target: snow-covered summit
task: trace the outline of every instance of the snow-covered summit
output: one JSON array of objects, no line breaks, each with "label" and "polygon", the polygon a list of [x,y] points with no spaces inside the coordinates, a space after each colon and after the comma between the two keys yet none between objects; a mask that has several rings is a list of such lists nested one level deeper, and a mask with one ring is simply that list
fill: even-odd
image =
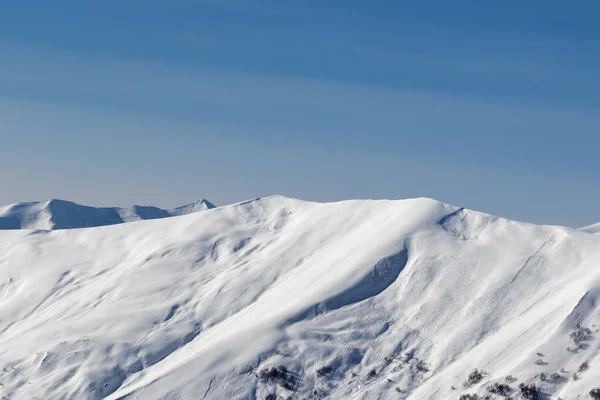
[{"label": "snow-covered summit", "polygon": [[202,199],[195,202],[169,210],[168,213],[172,216],[189,214],[194,212],[203,211],[217,207],[207,200]]},{"label": "snow-covered summit", "polygon": [[589,391],[600,386],[600,236],[568,228],[520,223],[426,199],[314,203],[274,196],[182,216],[93,229],[48,231],[0,231],[0,395],[12,399],[278,399],[457,399],[466,394],[488,395],[500,383],[516,399],[521,398],[519,384],[547,399],[587,399]]},{"label": "snow-covered summit", "polygon": [[49,201],[21,203],[0,207],[0,229],[37,229],[46,230],[67,229],[111,225],[134,221],[170,217],[215,208],[213,204],[203,199],[187,205],[170,210],[164,210],[156,207],[135,205],[130,207],[90,207],[68,201],[54,199]]}]

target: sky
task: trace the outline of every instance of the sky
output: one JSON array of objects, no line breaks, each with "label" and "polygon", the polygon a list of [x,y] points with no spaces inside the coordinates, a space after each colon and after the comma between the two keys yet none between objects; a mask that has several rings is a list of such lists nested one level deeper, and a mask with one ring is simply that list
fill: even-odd
[{"label": "sky", "polygon": [[99,206],[151,205],[171,207],[204,198],[221,205],[277,193],[306,200],[333,201],[354,198],[392,198],[426,197],[514,219],[579,227],[600,221],[600,95],[600,4],[596,1],[473,1],[241,0],[168,0],[83,2],[79,0],[37,1],[3,2],[0,13],[0,204],[58,198]]}]

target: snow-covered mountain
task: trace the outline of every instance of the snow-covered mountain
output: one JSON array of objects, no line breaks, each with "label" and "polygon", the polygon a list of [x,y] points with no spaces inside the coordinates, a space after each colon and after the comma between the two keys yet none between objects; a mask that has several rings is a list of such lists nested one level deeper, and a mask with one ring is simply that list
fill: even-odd
[{"label": "snow-covered mountain", "polygon": [[80,230],[36,231],[0,231],[0,395],[10,399],[383,399],[459,399],[461,395],[510,390],[512,398],[588,399],[590,390],[600,387],[600,236],[573,229],[519,223],[425,199],[394,201],[351,201],[321,204],[274,196],[185,216]]},{"label": "snow-covered mountain", "polygon": [[589,233],[596,234],[600,234],[600,222],[595,224],[594,224],[581,228],[581,230]]},{"label": "snow-covered mountain", "polygon": [[194,212],[207,210],[215,207],[212,203],[203,199],[187,205],[170,210],[164,210],[156,207],[142,206],[135,205],[130,207],[92,207],[81,205],[68,201],[54,199],[49,201],[21,203],[0,207],[0,229],[40,229],[44,230],[61,229],[67,229],[111,225],[140,220],[154,219],[187,214]]}]

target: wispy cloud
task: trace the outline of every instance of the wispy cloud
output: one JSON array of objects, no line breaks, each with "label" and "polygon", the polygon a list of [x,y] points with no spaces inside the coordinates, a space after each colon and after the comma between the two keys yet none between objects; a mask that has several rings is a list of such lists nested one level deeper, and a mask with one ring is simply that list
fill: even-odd
[{"label": "wispy cloud", "polygon": [[[323,139],[339,137],[340,132],[373,149],[384,149],[384,141],[411,146],[420,151],[426,151],[428,144],[422,140],[423,135],[430,136],[457,151],[477,150],[480,145],[492,146],[522,157],[522,149],[537,152],[544,148],[535,144],[541,136],[549,140],[562,141],[568,132],[570,140],[589,140],[592,131],[600,125],[600,119],[594,111],[575,110],[541,102],[526,96],[511,98],[509,102],[502,98],[483,98],[469,93],[455,94],[442,91],[407,89],[315,79],[246,73],[229,70],[156,63],[126,62],[97,57],[84,57],[67,53],[3,47],[0,51],[11,55],[0,71],[0,97],[5,99],[61,102],[132,111],[142,114],[201,121],[233,131],[255,133],[272,136],[278,133],[321,135]],[[523,147],[507,145],[506,138],[518,139]],[[564,150],[574,152],[576,148],[567,143]]]},{"label": "wispy cloud", "polygon": [[[11,89],[18,87],[25,89],[27,93],[50,91],[57,94],[95,97],[111,97],[117,100],[164,101],[188,101],[193,103],[257,109],[280,109],[344,111],[355,108],[370,110],[397,110],[408,102],[417,104],[434,100],[446,109],[456,103],[462,108],[466,107],[484,109],[494,103],[503,104],[502,98],[486,97],[485,105],[476,94],[430,89],[405,88],[372,84],[363,84],[313,78],[304,78],[241,72],[225,68],[203,67],[192,67],[174,64],[122,61],[95,56],[84,56],[63,52],[8,46],[0,46],[0,51],[7,56],[0,71],[1,93],[4,97],[18,96],[18,91]],[[511,97],[511,104],[532,109],[554,108],[526,96],[516,96]],[[481,65],[474,62],[454,65],[470,73],[482,69],[488,71],[489,65],[498,65],[493,59]],[[415,56],[414,67],[443,61],[444,69],[453,65],[446,60]],[[514,72],[529,76],[545,71],[531,66],[531,71],[519,70]],[[497,68],[511,71],[506,64]],[[502,105],[512,111],[517,107]],[[547,78],[554,75],[547,71]]]}]

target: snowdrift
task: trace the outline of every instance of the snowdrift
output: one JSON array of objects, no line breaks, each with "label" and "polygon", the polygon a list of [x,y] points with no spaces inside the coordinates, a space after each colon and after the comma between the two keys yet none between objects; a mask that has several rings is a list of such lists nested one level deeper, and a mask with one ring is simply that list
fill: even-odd
[{"label": "snowdrift", "polygon": [[213,204],[205,200],[200,200],[190,204],[170,210],[165,210],[155,207],[137,205],[125,208],[111,207],[90,207],[63,200],[51,200],[44,202],[38,202],[20,203],[0,208],[0,230],[31,229],[51,230],[56,229],[68,229],[111,225],[140,220],[155,219],[188,214],[194,212],[215,208]]},{"label": "snowdrift", "polygon": [[514,398],[519,398],[519,384],[534,385],[541,398],[585,399],[592,388],[600,386],[600,236],[573,229],[519,223],[425,199],[394,201],[351,201],[321,204],[274,196],[184,216],[88,229],[44,231],[24,230],[0,231],[0,395],[10,399],[322,399],[457,399],[464,394],[486,395],[495,383],[507,384]]}]

